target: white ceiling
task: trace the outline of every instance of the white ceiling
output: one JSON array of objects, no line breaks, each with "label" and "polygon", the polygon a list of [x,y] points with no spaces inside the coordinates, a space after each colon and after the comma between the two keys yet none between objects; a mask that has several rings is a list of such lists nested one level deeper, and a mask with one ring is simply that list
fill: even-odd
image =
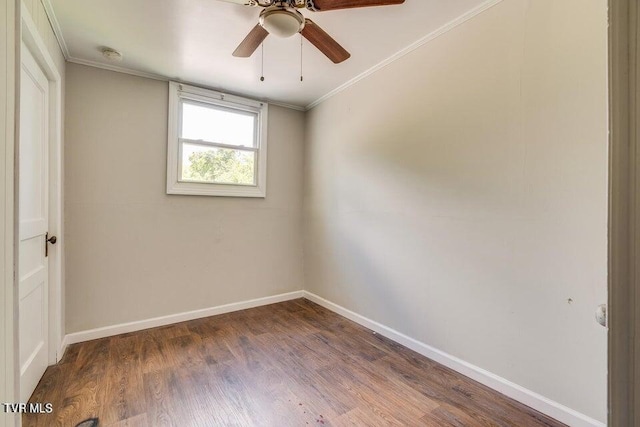
[{"label": "white ceiling", "polygon": [[[448,23],[482,4],[487,0],[406,0],[404,5],[319,12],[302,11],[304,15],[311,18],[349,51],[353,56],[343,64],[335,65],[305,40],[303,48],[304,82],[300,82],[300,35],[285,40],[270,35],[264,43],[264,82],[260,82],[261,58],[260,49],[250,58],[235,58],[231,54],[257,21],[260,9],[214,0],[49,0],[55,16],[53,21],[63,39],[70,61],[106,64],[258,98],[304,107]],[[103,58],[100,50],[104,45],[123,52],[123,61],[115,64]]]}]

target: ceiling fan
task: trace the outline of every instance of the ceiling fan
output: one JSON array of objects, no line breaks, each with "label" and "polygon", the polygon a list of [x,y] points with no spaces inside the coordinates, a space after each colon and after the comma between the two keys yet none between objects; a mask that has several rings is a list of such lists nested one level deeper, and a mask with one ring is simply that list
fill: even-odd
[{"label": "ceiling fan", "polygon": [[353,8],[402,4],[406,0],[221,0],[228,2],[249,6],[264,8],[259,15],[259,22],[249,33],[232,54],[237,57],[250,57],[262,43],[269,34],[281,37],[289,37],[299,33],[336,64],[343,62],[350,57],[350,53],[346,50],[329,35],[311,20],[304,17],[297,9],[305,8],[310,11],[314,12]]}]

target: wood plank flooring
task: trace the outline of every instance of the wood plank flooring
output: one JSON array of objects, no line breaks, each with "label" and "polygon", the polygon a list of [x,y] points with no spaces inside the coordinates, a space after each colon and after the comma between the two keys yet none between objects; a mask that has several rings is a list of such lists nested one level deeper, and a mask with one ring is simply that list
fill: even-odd
[{"label": "wood plank flooring", "polygon": [[99,417],[101,426],[123,427],[144,426],[407,426],[557,426],[561,424],[404,347],[304,299],[281,303],[69,346],[61,363],[48,368],[31,398],[30,402],[51,402],[55,408],[52,414],[24,415],[23,426],[75,426],[86,418]]}]

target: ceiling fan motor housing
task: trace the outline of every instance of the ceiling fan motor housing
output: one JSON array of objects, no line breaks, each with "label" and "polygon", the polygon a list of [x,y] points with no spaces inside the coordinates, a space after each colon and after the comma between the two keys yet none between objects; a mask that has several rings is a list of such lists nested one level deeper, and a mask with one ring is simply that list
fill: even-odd
[{"label": "ceiling fan motor housing", "polygon": [[259,6],[264,8],[259,17],[259,22],[248,34],[232,54],[237,57],[249,58],[264,41],[269,34],[284,38],[289,37],[299,33],[333,62],[337,65],[350,58],[350,53],[314,22],[304,17],[297,9],[306,9],[312,12],[379,6],[397,5],[402,4],[406,0],[222,0],[229,2]]},{"label": "ceiling fan motor housing", "polygon": [[300,32],[304,28],[305,20],[302,14],[296,10],[278,6],[274,6],[266,9],[261,12],[259,20],[260,25],[270,34],[284,38],[290,37]]}]

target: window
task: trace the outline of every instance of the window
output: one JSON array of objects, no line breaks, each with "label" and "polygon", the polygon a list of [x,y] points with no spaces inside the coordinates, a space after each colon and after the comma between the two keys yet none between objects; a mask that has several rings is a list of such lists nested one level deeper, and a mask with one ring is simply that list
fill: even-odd
[{"label": "window", "polygon": [[172,194],[247,197],[265,197],[266,191],[267,118],[268,107],[266,103],[224,94],[171,81],[169,102],[167,194]]}]

